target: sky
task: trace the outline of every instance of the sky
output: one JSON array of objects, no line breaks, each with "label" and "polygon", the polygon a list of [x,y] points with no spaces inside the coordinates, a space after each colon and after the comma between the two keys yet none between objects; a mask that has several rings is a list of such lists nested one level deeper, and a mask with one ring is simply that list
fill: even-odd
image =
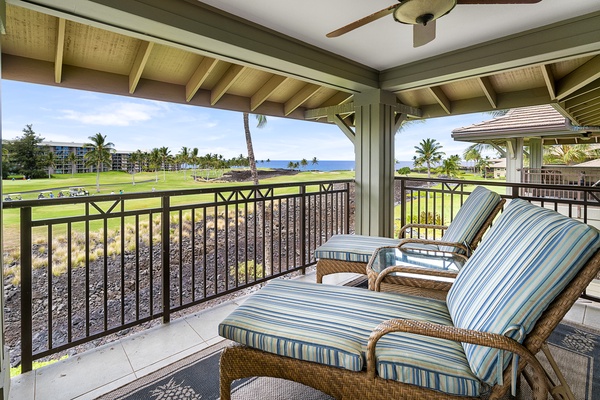
[{"label": "sky", "polygon": [[[47,141],[86,143],[90,136],[100,133],[120,151],[148,150],[157,147],[168,147],[173,155],[178,154],[183,146],[199,149],[199,154],[216,153],[231,158],[247,154],[243,126],[242,113],[195,106],[168,103],[12,81],[2,80],[2,139],[12,139],[21,136],[26,125],[32,125],[33,131]],[[256,160],[295,160],[316,158],[320,160],[354,160],[354,150],[350,141],[336,125],[272,117],[268,117],[268,124],[261,129],[256,128],[256,120],[251,116],[250,124]],[[432,138],[440,142],[446,155],[462,154],[468,143],[454,142],[450,135],[453,129],[481,122],[493,118],[488,114],[471,114],[467,115],[437,118],[409,125],[395,136],[395,158],[400,161],[413,160],[415,147],[422,139]]]}]

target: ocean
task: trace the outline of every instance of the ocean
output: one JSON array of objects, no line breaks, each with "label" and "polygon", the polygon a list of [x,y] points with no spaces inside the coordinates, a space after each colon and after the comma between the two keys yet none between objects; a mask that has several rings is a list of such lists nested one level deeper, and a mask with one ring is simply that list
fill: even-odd
[{"label": "ocean", "polygon": [[[318,160],[318,164],[314,165],[308,160],[308,164],[305,168],[299,167],[301,171],[310,171],[314,170],[323,171],[337,171],[342,170],[346,171],[349,170],[353,171],[355,168],[355,160]],[[257,160],[257,167],[262,168],[287,169],[290,162],[300,162],[300,160],[272,160],[268,161],[262,160]],[[396,165],[396,170],[403,167],[413,167],[413,161],[399,161]]]}]

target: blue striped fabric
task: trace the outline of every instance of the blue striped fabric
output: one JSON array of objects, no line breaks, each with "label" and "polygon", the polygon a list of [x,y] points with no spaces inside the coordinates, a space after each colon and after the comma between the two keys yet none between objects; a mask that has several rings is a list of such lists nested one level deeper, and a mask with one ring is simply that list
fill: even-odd
[{"label": "blue striped fabric", "polygon": [[381,237],[342,234],[333,236],[325,243],[314,251],[316,259],[330,259],[355,262],[368,263],[373,253],[377,248],[385,246],[397,246],[400,241],[396,239]]},{"label": "blue striped fabric", "polygon": [[[326,364],[359,372],[364,369],[366,347],[370,333],[380,322],[393,318],[424,320],[445,325],[452,324],[444,301],[370,291],[358,288],[328,285],[276,279],[254,294],[220,324],[219,331],[221,336],[261,350],[293,358]],[[471,372],[460,343],[417,335],[394,333],[382,338],[377,347],[378,371],[382,377],[459,395],[478,395],[480,391],[480,382]]]},{"label": "blue striped fabric", "polygon": [[[456,243],[465,243],[470,244],[493,210],[501,201],[500,195],[481,186],[477,186],[467,198],[444,233],[441,240]],[[462,249],[450,246],[439,246],[440,251],[465,253]]]},{"label": "blue striped fabric", "polygon": [[[530,332],[536,321],[549,304],[564,288],[599,247],[599,235],[596,229],[547,209],[538,207],[520,199],[511,201],[459,274],[447,297],[448,307],[454,324],[458,327],[502,334],[511,326],[522,327],[526,333]],[[484,382],[494,384],[496,380],[497,351],[487,347],[463,344],[471,369]],[[504,362],[506,367],[510,358],[508,353]]]}]

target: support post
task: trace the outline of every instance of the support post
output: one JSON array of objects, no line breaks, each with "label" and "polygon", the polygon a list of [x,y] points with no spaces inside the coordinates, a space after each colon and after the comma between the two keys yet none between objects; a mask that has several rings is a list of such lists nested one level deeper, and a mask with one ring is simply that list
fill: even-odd
[{"label": "support post", "polygon": [[506,181],[509,183],[522,183],[521,175],[523,167],[523,138],[515,138],[507,141],[506,173]]},{"label": "support post", "polygon": [[530,179],[529,183],[541,183],[541,177],[543,162],[543,143],[541,138],[529,138],[529,160]]},{"label": "support post", "polygon": [[389,237],[393,237],[394,177],[394,139],[396,124],[395,112],[397,100],[393,93],[376,89],[363,92],[354,96],[355,111],[355,147],[356,175],[356,207],[355,230],[357,234]]}]

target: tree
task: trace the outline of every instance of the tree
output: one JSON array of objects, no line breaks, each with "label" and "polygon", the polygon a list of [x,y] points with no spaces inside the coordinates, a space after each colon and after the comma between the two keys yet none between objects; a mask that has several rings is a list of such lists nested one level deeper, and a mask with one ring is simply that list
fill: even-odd
[{"label": "tree", "polygon": [[141,162],[142,158],[142,153],[139,149],[135,152],[131,153],[129,157],[128,162],[131,166],[132,180],[132,185],[135,185],[135,175],[136,165]]},{"label": "tree", "polygon": [[43,156],[44,164],[48,169],[48,179],[51,179],[51,169],[55,168],[56,166],[56,157],[55,153],[51,151],[47,151]]},{"label": "tree", "polygon": [[[249,113],[243,113],[243,119],[245,135],[248,154],[249,164],[253,181],[255,185],[259,185],[258,173],[253,148],[251,134],[249,124]],[[255,116],[257,120],[257,127],[261,128],[265,126],[267,122],[266,116],[257,114]]]},{"label": "tree", "polygon": [[475,173],[476,167],[479,161],[482,157],[481,153],[479,149],[473,145],[470,145],[463,153],[463,157],[465,161],[470,162],[468,161],[473,161],[473,173]]},{"label": "tree", "polygon": [[449,177],[457,177],[459,173],[460,169],[460,163],[461,159],[459,155],[453,155],[443,160],[440,169],[443,174]]},{"label": "tree", "polygon": [[72,177],[74,176],[74,172],[76,169],[76,164],[78,160],[77,156],[75,152],[69,152],[67,159],[68,162],[71,166]]},{"label": "tree", "polygon": [[27,125],[23,130],[23,136],[17,137],[14,141],[4,144],[8,147],[7,151],[11,154],[11,160],[10,164],[13,171],[29,178],[41,178],[45,176],[44,166],[44,149],[40,144],[44,139],[36,134],[32,129],[32,125]]},{"label": "tree", "polygon": [[194,181],[196,178],[196,170],[198,162],[198,158],[199,152],[198,148],[193,148],[190,153],[190,161],[192,165],[192,173],[194,177]]},{"label": "tree", "polygon": [[294,169],[295,165],[296,164],[292,161],[289,161],[288,166],[287,165],[288,169]]},{"label": "tree", "polygon": [[313,170],[314,170],[316,165],[318,164],[318,160],[317,157],[313,157],[312,162],[311,160],[312,167],[313,165]]},{"label": "tree", "polygon": [[166,147],[162,147],[158,149],[158,153],[161,161],[163,172],[163,181],[166,181],[166,168],[168,161],[170,158],[170,150]]},{"label": "tree", "polygon": [[184,182],[186,179],[186,172],[188,165],[190,161],[190,151],[187,147],[183,146],[179,154],[179,159],[182,165],[185,165],[184,172]]},{"label": "tree", "polygon": [[580,163],[591,157],[591,147],[587,144],[578,144],[574,145],[561,145],[547,146],[545,149],[544,162],[548,164],[557,164],[572,165]]},{"label": "tree", "polygon": [[300,164],[303,170],[304,169],[307,167],[308,163],[308,161],[307,160],[303,158],[300,162]]},{"label": "tree", "polygon": [[160,152],[158,148],[153,148],[150,153],[148,157],[149,168],[154,170],[156,175],[155,178],[155,182],[158,182],[158,170],[161,164],[161,157]]},{"label": "tree", "polygon": [[87,138],[92,142],[90,143],[84,143],[84,148],[89,148],[90,150],[84,155],[86,166],[90,166],[95,165],[96,169],[96,191],[100,193],[100,173],[103,168],[103,164],[111,161],[111,154],[114,150],[114,144],[111,142],[106,142],[106,135],[102,135],[101,133],[97,133],[94,135]]},{"label": "tree", "polygon": [[477,168],[479,169],[480,173],[481,176],[485,178],[486,176],[486,170],[491,164],[490,158],[486,156],[485,158],[480,159],[477,163]]},{"label": "tree", "polygon": [[403,175],[408,176],[411,171],[410,167],[402,167],[397,170],[397,172],[399,175]]},{"label": "tree", "polygon": [[420,142],[419,146],[414,146],[416,151],[417,155],[413,157],[414,165],[419,166],[426,165],[427,169],[428,178],[432,177],[431,176],[431,168],[432,164],[436,164],[440,162],[444,153],[440,151],[442,147],[440,143],[436,139],[424,139]]}]

